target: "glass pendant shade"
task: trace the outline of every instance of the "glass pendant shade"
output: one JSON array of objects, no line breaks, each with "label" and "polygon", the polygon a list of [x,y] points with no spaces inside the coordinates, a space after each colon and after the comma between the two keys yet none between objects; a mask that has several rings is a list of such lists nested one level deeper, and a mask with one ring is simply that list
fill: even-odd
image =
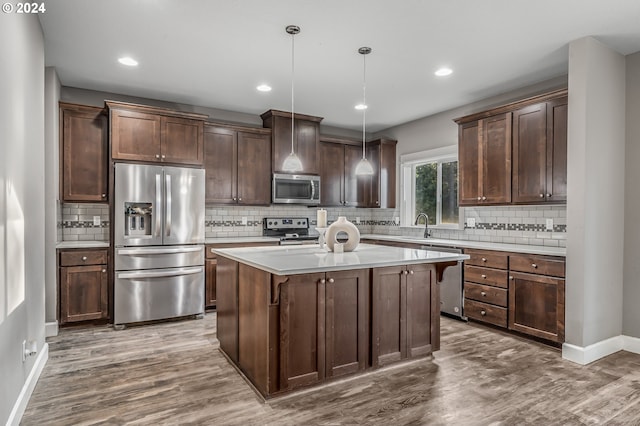
[{"label": "glass pendant shade", "polygon": [[371,164],[367,159],[363,157],[358,163],[355,170],[356,175],[372,175],[374,174],[374,170],[372,165]]},{"label": "glass pendant shade", "polygon": [[301,161],[297,155],[292,151],[285,159],[282,167],[283,171],[288,172],[295,172],[302,171],[303,167]]}]

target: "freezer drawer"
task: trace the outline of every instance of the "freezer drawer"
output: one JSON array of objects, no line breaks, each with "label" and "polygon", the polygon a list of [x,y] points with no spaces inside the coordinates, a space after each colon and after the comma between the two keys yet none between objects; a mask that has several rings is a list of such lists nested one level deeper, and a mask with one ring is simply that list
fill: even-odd
[{"label": "freezer drawer", "polygon": [[114,325],[178,317],[204,313],[204,266],[195,267],[116,272],[114,288]]},{"label": "freezer drawer", "polygon": [[173,268],[191,266],[198,266],[204,264],[204,245],[187,245],[185,246],[161,246],[139,247],[116,247],[115,252],[115,270],[120,271],[148,269]]}]

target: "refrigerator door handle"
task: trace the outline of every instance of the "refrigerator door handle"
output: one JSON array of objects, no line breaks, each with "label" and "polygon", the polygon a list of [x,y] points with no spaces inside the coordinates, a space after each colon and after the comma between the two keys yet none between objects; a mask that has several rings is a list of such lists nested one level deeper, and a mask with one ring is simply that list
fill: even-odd
[{"label": "refrigerator door handle", "polygon": [[138,248],[116,249],[116,255],[141,255],[150,254],[154,255],[159,254],[170,254],[189,253],[202,251],[202,246],[193,246],[195,247],[175,248],[164,248],[160,249],[152,248]]},{"label": "refrigerator door handle", "polygon": [[169,271],[162,271],[154,272],[150,271],[130,272],[125,272],[117,273],[117,279],[128,279],[151,278],[156,278],[176,276],[187,275],[201,273],[204,269],[201,267],[195,267],[193,268],[182,268]]},{"label": "refrigerator door handle", "polygon": [[171,236],[171,220],[172,222],[171,213],[172,208],[171,183],[171,175],[167,173],[165,176],[165,181],[166,205],[165,222],[166,236]]},{"label": "refrigerator door handle", "polygon": [[154,237],[160,237],[161,229],[161,217],[162,193],[162,189],[161,174],[155,174],[156,182],[155,189],[156,191],[155,198],[155,209],[151,212],[155,217],[155,225],[153,233]]}]

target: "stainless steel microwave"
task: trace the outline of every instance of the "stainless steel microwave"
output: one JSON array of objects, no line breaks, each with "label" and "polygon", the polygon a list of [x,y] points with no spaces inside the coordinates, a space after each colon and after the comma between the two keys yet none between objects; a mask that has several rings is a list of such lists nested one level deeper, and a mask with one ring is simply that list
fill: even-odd
[{"label": "stainless steel microwave", "polygon": [[275,204],[295,204],[318,205],[320,201],[320,176],[316,175],[292,174],[273,174],[272,189],[272,202]]}]

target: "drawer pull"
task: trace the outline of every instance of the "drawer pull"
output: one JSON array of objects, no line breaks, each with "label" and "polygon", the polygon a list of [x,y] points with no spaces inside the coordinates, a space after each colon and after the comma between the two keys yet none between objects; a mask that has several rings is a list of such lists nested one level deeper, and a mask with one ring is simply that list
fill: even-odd
[{"label": "drawer pull", "polygon": [[509,280],[513,280],[515,278],[513,276],[509,276]]},{"label": "drawer pull", "polygon": [[409,274],[414,274],[414,272],[415,271],[411,270],[410,269]]},{"label": "drawer pull", "polygon": [[483,257],[481,260],[483,261],[481,262],[487,262],[487,259]]},{"label": "drawer pull", "polygon": [[488,278],[487,277],[487,275],[483,274],[480,276],[484,279]]},{"label": "drawer pull", "polygon": [[479,200],[477,201],[481,201],[481,197],[476,198]]},{"label": "drawer pull", "polygon": [[481,296],[486,296],[486,292],[483,291],[479,294],[481,294]]},{"label": "drawer pull", "polygon": [[487,311],[483,310],[479,313],[483,316],[486,316],[486,312]]},{"label": "drawer pull", "polygon": [[330,283],[334,283],[334,279],[333,278],[329,278],[328,282]]},{"label": "drawer pull", "polygon": [[536,267],[537,269],[537,264],[533,263],[532,264],[531,266],[535,269]]},{"label": "drawer pull", "polygon": [[325,284],[326,280],[325,279],[321,279],[320,278],[319,283],[324,284]]},{"label": "drawer pull", "polygon": [[106,273],[106,269],[102,269],[102,273]]},{"label": "drawer pull", "polygon": [[540,198],[544,198],[544,194],[542,193],[540,193],[539,196]]},{"label": "drawer pull", "polygon": [[82,261],[86,261],[87,259],[86,255],[85,257],[84,255],[82,258]]},{"label": "drawer pull", "polygon": [[485,196],[483,196],[482,199],[484,201],[488,198]]}]

